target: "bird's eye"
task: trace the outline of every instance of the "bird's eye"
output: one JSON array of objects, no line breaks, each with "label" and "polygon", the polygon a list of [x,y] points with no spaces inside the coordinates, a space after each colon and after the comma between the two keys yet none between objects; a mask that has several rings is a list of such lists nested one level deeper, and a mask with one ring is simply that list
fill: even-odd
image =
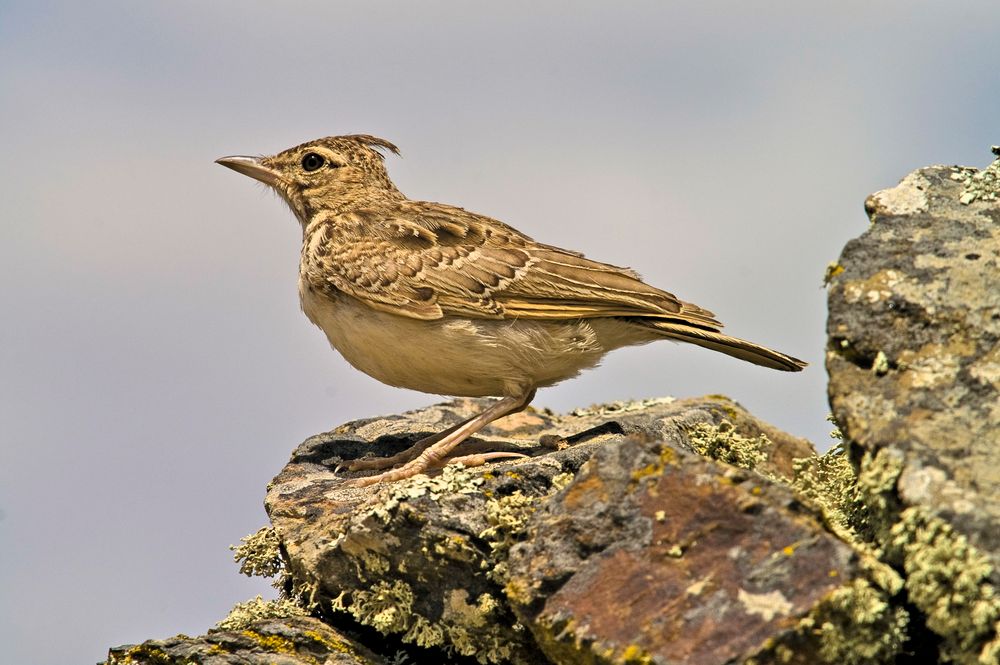
[{"label": "bird's eye", "polygon": [[324,165],[325,161],[322,156],[313,152],[309,152],[302,159],[301,164],[304,170],[308,172],[316,171]]}]

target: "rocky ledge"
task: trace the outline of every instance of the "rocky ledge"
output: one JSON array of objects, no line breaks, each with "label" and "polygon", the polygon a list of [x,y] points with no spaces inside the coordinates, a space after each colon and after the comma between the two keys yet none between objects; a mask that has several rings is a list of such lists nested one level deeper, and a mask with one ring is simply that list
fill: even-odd
[{"label": "rocky ledge", "polygon": [[363,489],[345,488],[338,464],[366,454],[388,455],[483,408],[480,401],[460,400],[401,415],[353,422],[305,441],[269,487],[265,504],[272,523],[235,548],[242,573],[272,577],[280,598],[245,602],[204,636],[173,638],[111,649],[107,663],[687,663],[1000,663],[1000,575],[1000,475],[1000,162],[982,171],[955,167],[924,168],[866,202],[872,224],[828,270],[830,399],[841,442],[826,455],[817,455],[810,444],[764,424],[728,398],[661,399],[600,406],[560,415],[532,409],[492,424],[468,446],[522,452],[528,457],[478,468],[450,466],[435,474]]}]

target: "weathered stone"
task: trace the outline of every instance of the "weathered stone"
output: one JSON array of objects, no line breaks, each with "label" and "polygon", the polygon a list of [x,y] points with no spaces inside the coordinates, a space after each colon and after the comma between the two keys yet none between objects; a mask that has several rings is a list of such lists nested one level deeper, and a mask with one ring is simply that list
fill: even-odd
[{"label": "weathered stone", "polygon": [[872,516],[872,536],[889,561],[905,572],[910,601],[925,615],[927,626],[943,638],[942,657],[959,662],[989,662],[1000,653],[996,632],[1000,615],[1000,368],[1000,205],[997,201],[1000,161],[983,171],[959,167],[930,167],[916,170],[894,188],[874,193],[865,204],[872,224],[863,235],[847,244],[830,278],[827,364],[831,407],[859,462]]},{"label": "weathered stone", "polygon": [[[799,629],[835,594],[866,578],[854,549],[825,532],[789,491],[755,473],[725,465],[688,453],[674,443],[633,439],[619,445],[601,447],[570,484],[543,505],[527,520],[525,541],[511,549],[507,590],[522,622],[529,626],[548,657],[556,663],[668,663],[705,665],[744,662],[752,656],[768,663],[777,650],[796,651],[796,662],[830,662],[820,657],[821,643]],[[902,628],[894,624],[895,634],[880,656],[891,656],[902,643]],[[899,619],[887,606],[885,614],[870,618],[882,630]]]},{"label": "weathered stone", "polygon": [[151,640],[138,645],[121,646],[109,650],[107,665],[239,665],[385,665],[387,661],[342,635],[321,621],[307,617],[290,617],[255,622],[238,630],[212,630],[200,637],[177,636],[163,640]]},{"label": "weathered stone", "polygon": [[485,662],[544,663],[531,635],[513,613],[504,593],[508,553],[529,515],[563,485],[597,449],[618,449],[631,437],[672,440],[679,447],[712,449],[717,455],[750,456],[768,473],[792,476],[792,458],[812,455],[811,445],[759,422],[727,398],[713,397],[696,400],[653,400],[579,410],[564,416],[531,410],[503,420],[484,430],[468,449],[517,450],[532,457],[474,469],[448,468],[437,476],[421,476],[394,484],[361,489],[340,487],[345,474],[336,472],[338,462],[370,451],[384,456],[405,448],[418,437],[446,428],[482,408],[483,401],[460,400],[400,416],[355,422],[305,441],[270,487],[265,505],[288,559],[289,572],[299,591],[323,608],[349,614],[353,620],[422,647],[447,649]]}]

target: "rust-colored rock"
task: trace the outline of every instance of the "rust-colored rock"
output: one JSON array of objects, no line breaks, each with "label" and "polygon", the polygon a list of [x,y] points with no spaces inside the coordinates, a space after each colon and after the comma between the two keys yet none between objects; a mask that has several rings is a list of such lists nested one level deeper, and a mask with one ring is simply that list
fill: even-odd
[{"label": "rust-colored rock", "polygon": [[512,549],[507,588],[521,621],[530,627],[549,658],[558,663],[649,662],[706,665],[745,661],[793,634],[799,622],[813,612],[825,597],[860,575],[854,550],[823,530],[786,489],[773,484],[757,474],[692,455],[670,442],[632,440],[599,450],[569,485],[538,510],[527,524],[525,541]]}]

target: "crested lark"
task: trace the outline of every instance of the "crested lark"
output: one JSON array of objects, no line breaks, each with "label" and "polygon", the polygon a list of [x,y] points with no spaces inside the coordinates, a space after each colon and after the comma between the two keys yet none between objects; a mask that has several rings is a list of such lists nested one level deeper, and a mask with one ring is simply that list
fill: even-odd
[{"label": "crested lark", "polygon": [[[470,420],[423,440],[394,458],[356,460],[349,469],[391,469],[382,473],[348,481],[358,486],[406,478],[443,464],[456,446],[493,420],[526,408],[538,388],[555,384],[599,363],[606,353],[620,347],[664,339],[687,342],[773,369],[799,372],[806,363],[782,353],[722,333],[711,312],[644,283],[635,272],[585,258],[582,254],[539,243],[504,223],[448,205],[406,199],[387,176],[383,151],[399,152],[392,143],[366,134],[317,139],[269,157],[226,156],[216,162],[271,186],[287,203],[304,229],[298,288],[303,311],[353,367],[387,384],[430,393],[458,396],[492,396],[502,398]],[[512,453],[495,453],[454,459],[473,465]]]}]

